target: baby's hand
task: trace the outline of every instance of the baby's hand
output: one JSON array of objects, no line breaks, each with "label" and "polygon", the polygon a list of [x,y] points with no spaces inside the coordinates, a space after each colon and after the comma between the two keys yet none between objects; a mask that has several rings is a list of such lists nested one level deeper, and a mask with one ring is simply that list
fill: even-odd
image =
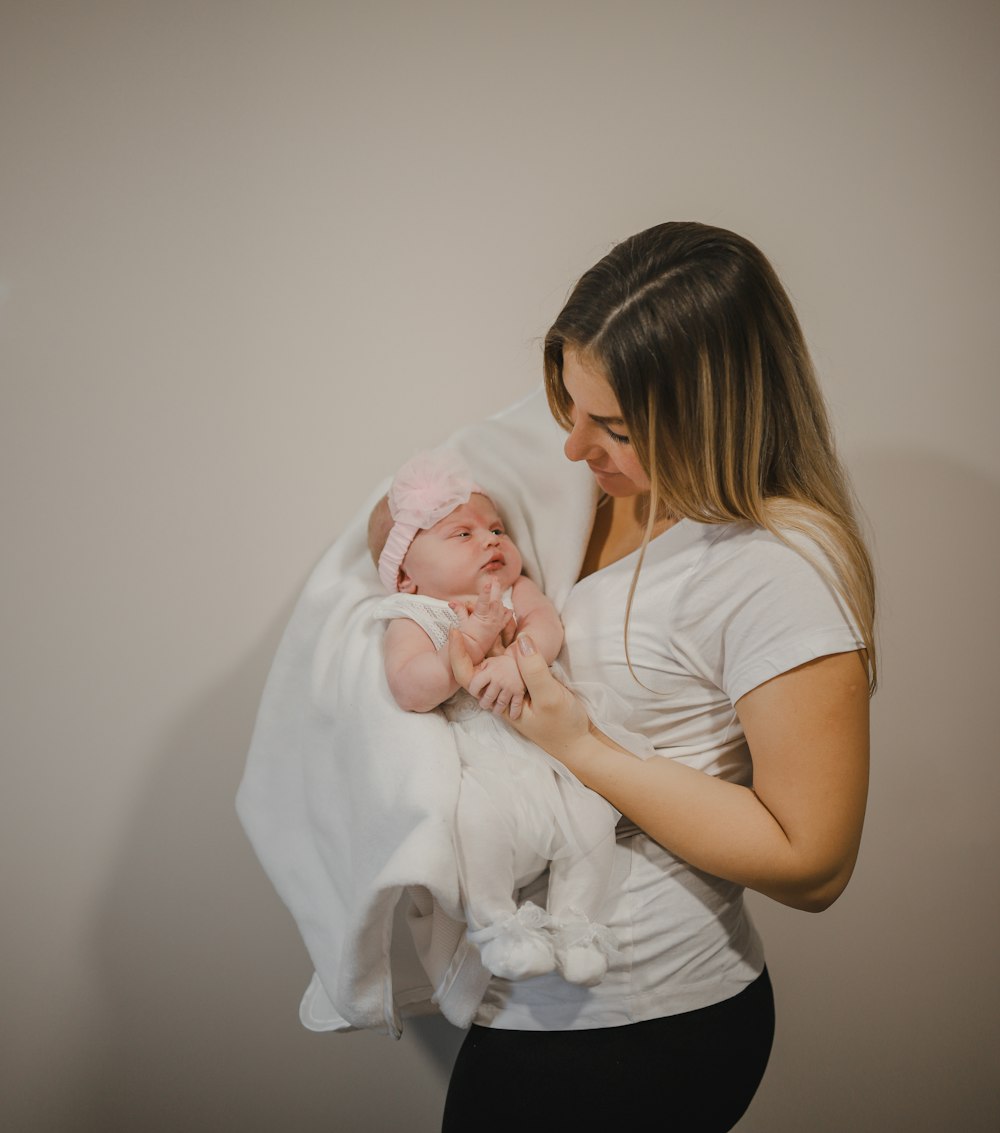
[{"label": "baby's hand", "polygon": [[516,720],[520,715],[525,693],[525,686],[516,662],[512,656],[505,654],[489,657],[478,666],[474,675],[468,686],[468,691],[477,698],[481,707],[498,715],[509,714],[511,720]]},{"label": "baby's hand", "polygon": [[482,661],[490,652],[496,642],[500,640],[512,617],[512,612],[502,603],[499,583],[494,579],[485,583],[475,603],[453,601],[448,604],[459,618],[459,628],[466,639],[474,664]]}]

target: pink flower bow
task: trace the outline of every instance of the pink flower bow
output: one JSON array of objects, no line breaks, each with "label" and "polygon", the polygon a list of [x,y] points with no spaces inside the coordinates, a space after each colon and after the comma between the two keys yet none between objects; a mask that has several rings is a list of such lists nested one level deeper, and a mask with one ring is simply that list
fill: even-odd
[{"label": "pink flower bow", "polygon": [[380,556],[378,566],[379,577],[388,591],[397,591],[399,569],[409,547],[418,531],[428,529],[467,501],[474,492],[483,492],[472,478],[470,470],[457,452],[443,448],[418,453],[398,471],[388,493],[389,510],[394,522]]}]

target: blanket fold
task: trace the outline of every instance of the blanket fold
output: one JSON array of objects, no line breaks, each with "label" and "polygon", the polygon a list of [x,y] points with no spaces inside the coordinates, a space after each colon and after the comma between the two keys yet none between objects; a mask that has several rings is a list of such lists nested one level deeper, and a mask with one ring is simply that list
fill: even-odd
[{"label": "blanket fold", "polygon": [[[372,604],[384,595],[366,546],[367,515],[388,486],[388,479],[371,496],[312,572],[282,639],[264,689],[237,803],[238,814],[266,873],[296,921],[316,971],[299,1013],[310,1029],[377,1029],[399,1037],[402,1013],[420,1013],[432,1004],[459,1027],[469,1025],[489,978],[464,936],[452,832],[460,779],[459,759],[450,729],[440,713],[406,714],[394,703],[383,673],[382,625],[370,617]],[[563,434],[551,417],[541,390],[504,412],[456,434],[446,444],[463,454],[476,478],[495,498],[530,574],[560,610],[577,578],[593,519],[597,487],[585,466],[568,463],[562,452]]]}]

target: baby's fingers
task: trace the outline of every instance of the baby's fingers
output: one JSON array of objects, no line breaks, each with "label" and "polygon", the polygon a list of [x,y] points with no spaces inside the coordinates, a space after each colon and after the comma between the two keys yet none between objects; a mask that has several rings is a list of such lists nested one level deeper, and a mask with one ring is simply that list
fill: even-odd
[{"label": "baby's fingers", "polygon": [[489,674],[480,668],[479,670],[470,675],[470,679],[463,685],[471,695],[478,699],[490,683],[490,679]]},{"label": "baby's fingers", "polygon": [[484,584],[478,596],[474,611],[476,616],[486,620],[493,620],[499,616],[500,598],[500,590],[498,581],[494,578]]},{"label": "baby's fingers", "polygon": [[507,714],[509,707],[513,701],[513,695],[512,690],[500,686],[492,708],[493,713],[501,716]]},{"label": "baby's fingers", "polygon": [[496,682],[491,681],[481,690],[478,701],[481,708],[487,711],[496,711],[498,699],[502,694],[502,689]]},{"label": "baby's fingers", "polygon": [[524,693],[514,693],[511,697],[508,709],[508,716],[511,721],[516,721],[520,717],[524,703]]}]

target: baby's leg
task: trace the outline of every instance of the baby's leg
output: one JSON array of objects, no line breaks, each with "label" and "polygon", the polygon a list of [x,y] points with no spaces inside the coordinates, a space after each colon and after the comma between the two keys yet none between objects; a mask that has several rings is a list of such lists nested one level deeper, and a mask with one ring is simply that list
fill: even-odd
[{"label": "baby's leg", "polygon": [[543,931],[548,919],[544,911],[529,902],[518,908],[514,899],[517,833],[516,822],[502,811],[485,787],[471,773],[463,772],[456,818],[456,848],[463,902],[469,927],[469,938],[478,946],[484,966],[496,975],[509,979],[523,979],[552,970],[556,964],[551,937]]},{"label": "baby's leg", "polygon": [[[607,802],[592,792],[583,791],[567,783],[566,810],[573,818],[575,838],[567,848],[568,852],[551,863],[547,906],[555,931],[557,964],[566,981],[591,986],[600,981],[607,969],[608,953],[614,950],[616,943],[610,931],[596,920],[608,888],[614,859],[616,814]],[[568,797],[568,791],[574,791],[574,797]]]},{"label": "baby's leg", "polygon": [[516,911],[513,838],[506,819],[498,809],[481,783],[467,773],[463,772],[456,816],[456,848],[466,917],[471,929],[478,929],[503,919]]},{"label": "baby's leg", "polygon": [[607,893],[613,864],[617,814],[606,800],[576,783],[564,781],[560,784],[568,827],[566,852],[551,863],[547,907],[553,916],[564,916],[570,913],[592,919],[597,915]]}]

